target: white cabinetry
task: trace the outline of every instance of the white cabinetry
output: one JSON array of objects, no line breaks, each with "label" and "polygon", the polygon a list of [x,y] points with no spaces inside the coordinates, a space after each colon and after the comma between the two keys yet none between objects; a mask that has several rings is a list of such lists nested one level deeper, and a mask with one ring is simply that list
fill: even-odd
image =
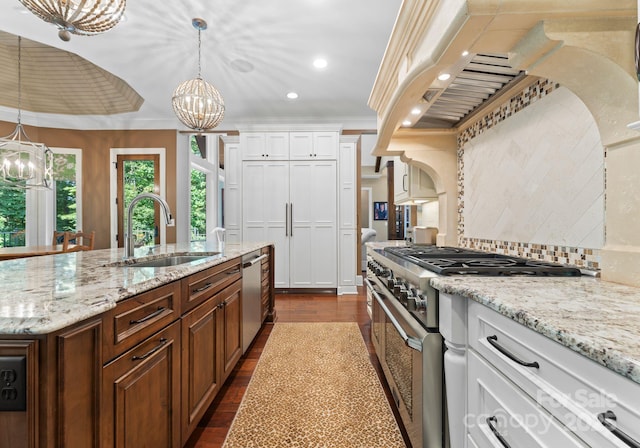
[{"label": "white cabinetry", "polygon": [[243,160],[289,160],[289,132],[249,132],[240,134],[240,142],[242,149],[242,154]]},{"label": "white cabinetry", "polygon": [[223,221],[223,225],[226,230],[226,243],[240,243],[242,240],[242,210],[240,206],[242,202],[242,156],[240,150],[239,138],[236,136],[223,136],[224,146],[224,172],[225,176],[224,185],[224,197],[223,202],[224,206]]},{"label": "white cabinetry", "polygon": [[359,136],[343,136],[340,140],[339,148],[338,203],[339,208],[338,215],[339,240],[338,293],[343,294],[348,293],[357,294],[357,258],[360,239],[358,235],[357,214],[357,192],[358,188],[357,145]]},{"label": "white cabinetry", "polygon": [[[338,131],[309,131],[303,130],[292,132],[257,132],[253,131],[240,134],[240,144],[242,152],[242,236],[245,241],[270,241],[275,243],[274,288],[338,288],[338,254],[340,243],[338,228],[339,200],[338,195]],[[274,154],[279,159],[286,153],[283,160],[274,160]],[[269,152],[270,146],[279,150]],[[352,267],[355,276],[355,262]]]},{"label": "white cabinetry", "polygon": [[[439,293],[440,328],[448,348],[454,346],[466,353],[466,357],[454,355],[458,360],[468,360],[461,366],[466,371],[465,398],[449,391],[458,385],[449,384],[454,377],[459,377],[460,365],[445,356],[445,372],[447,384],[449,420],[451,431],[451,448],[465,447],[463,437],[453,429],[465,427],[464,436],[468,447],[503,447],[500,437],[512,447],[569,447],[620,448],[630,446],[621,441],[606,425],[616,428],[636,441],[640,440],[640,385],[604,367],[560,344],[512,320],[481,304],[463,297]],[[605,417],[608,411],[613,412],[615,419]],[[466,337],[466,347],[459,342]]]},{"label": "white cabinetry", "polygon": [[305,160],[309,159],[326,160],[335,160],[337,157],[339,132],[327,131],[320,131],[316,132],[290,132],[290,160]]},{"label": "white cabinetry", "polygon": [[243,188],[242,203],[243,225],[243,240],[248,241],[266,241],[273,242],[276,252],[274,269],[275,273],[274,286],[278,288],[288,287],[289,281],[289,167],[289,161],[273,162],[264,162],[252,161],[243,163]]},{"label": "white cabinetry", "polygon": [[290,166],[290,233],[290,279],[289,286],[293,288],[335,288],[337,284],[337,220],[336,197],[337,182],[336,161],[291,161]]},{"label": "white cabinetry", "polygon": [[434,182],[429,175],[419,168],[415,166],[409,165],[401,161],[399,157],[394,157],[394,203],[397,204],[408,201],[417,200],[432,199],[437,198]]}]

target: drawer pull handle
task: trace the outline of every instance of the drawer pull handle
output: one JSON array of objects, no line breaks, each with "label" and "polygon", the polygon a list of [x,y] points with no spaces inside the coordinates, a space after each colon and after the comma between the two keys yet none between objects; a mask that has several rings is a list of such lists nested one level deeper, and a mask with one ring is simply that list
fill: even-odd
[{"label": "drawer pull handle", "polygon": [[506,356],[513,361],[525,367],[539,368],[539,364],[536,362],[527,362],[519,359],[514,355],[507,350],[505,348],[498,344],[496,335],[493,335],[486,338],[489,343],[497,350],[501,353]]},{"label": "drawer pull handle", "polygon": [[498,440],[499,440],[503,447],[507,448],[511,448],[509,444],[499,432],[495,426],[494,427],[494,423],[497,423],[497,419],[494,415],[490,417],[486,418],[486,422],[492,432]]},{"label": "drawer pull handle", "polygon": [[226,275],[232,275],[240,273],[240,268],[236,268],[238,269],[235,269],[231,271],[226,272]]},{"label": "drawer pull handle", "polygon": [[606,420],[609,419],[614,421],[618,420],[614,412],[610,410],[605,411],[607,412],[600,413],[597,417],[601,424],[613,434],[621,440],[630,447],[635,448],[640,448],[640,443],[639,443],[631,437]]},{"label": "drawer pull handle", "polygon": [[213,286],[213,283],[211,282],[207,282],[207,283],[202,286],[203,287],[197,288],[192,290],[192,293],[198,293],[206,290]]},{"label": "drawer pull handle", "polygon": [[161,314],[168,309],[165,307],[158,307],[158,309],[150,314],[140,319],[136,320],[130,320],[130,325],[133,325],[142,323],[154,318],[155,317]]},{"label": "drawer pull handle", "polygon": [[131,360],[136,361],[143,360],[149,357],[158,351],[168,342],[166,338],[161,338],[158,345],[141,356],[133,356]]}]

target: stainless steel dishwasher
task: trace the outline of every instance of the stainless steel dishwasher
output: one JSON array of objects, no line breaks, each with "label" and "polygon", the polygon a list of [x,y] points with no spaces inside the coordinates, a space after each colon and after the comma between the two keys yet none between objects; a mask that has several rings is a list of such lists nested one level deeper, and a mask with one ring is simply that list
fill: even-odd
[{"label": "stainless steel dishwasher", "polygon": [[267,255],[260,255],[260,250],[256,250],[242,257],[242,264],[243,268],[242,277],[242,295],[243,331],[242,329],[243,338],[242,342],[243,348],[243,353],[245,353],[261,326],[261,262]]}]

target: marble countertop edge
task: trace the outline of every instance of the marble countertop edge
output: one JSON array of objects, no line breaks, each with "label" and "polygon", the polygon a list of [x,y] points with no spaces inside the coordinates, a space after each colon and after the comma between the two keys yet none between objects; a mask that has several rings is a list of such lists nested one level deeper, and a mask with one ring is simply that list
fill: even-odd
[{"label": "marble countertop edge", "polygon": [[[205,259],[172,267],[136,267],[123,264],[123,249],[108,249],[0,261],[0,335],[42,335],[54,332],[103,313],[117,306],[118,302],[142,293],[268,246],[272,242],[249,242],[236,244],[227,244],[221,254]],[[137,250],[136,255],[140,261],[180,253],[212,253],[216,248],[216,243],[199,242],[155,246],[152,254],[149,249]]]},{"label": "marble countertop edge", "polygon": [[[626,346],[617,347],[609,340],[597,335],[589,335],[582,332],[564,328],[544,317],[540,311],[545,305],[542,298],[540,303],[527,302],[531,308],[508,302],[499,284],[495,286],[493,291],[488,291],[485,287],[474,285],[475,281],[461,278],[448,277],[432,279],[431,284],[441,292],[457,295],[476,301],[544,336],[559,343],[609,369],[614,371],[635,382],[640,384],[640,353],[634,353],[625,352]],[[613,294],[623,291],[635,293],[640,299],[640,289],[601,281],[594,279],[600,292],[609,290]],[[575,288],[575,280],[567,278],[564,283],[567,293]],[[640,329],[631,323],[625,331],[636,333],[640,339]],[[563,288],[557,286],[561,284],[557,280],[553,285],[553,294],[562,294]],[[571,320],[578,323],[583,317],[576,313]],[[527,282],[523,281],[519,288],[525,290]],[[540,290],[541,285],[536,282],[535,287]],[[640,301],[636,304],[640,309]]]}]

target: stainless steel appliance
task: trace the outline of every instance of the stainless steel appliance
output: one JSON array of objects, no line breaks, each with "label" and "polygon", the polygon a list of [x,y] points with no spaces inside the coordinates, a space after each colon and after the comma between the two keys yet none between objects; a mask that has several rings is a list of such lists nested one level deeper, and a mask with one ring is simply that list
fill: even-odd
[{"label": "stainless steel appliance", "polygon": [[245,353],[260,328],[262,322],[261,301],[261,262],[267,255],[260,255],[260,249],[243,256],[242,261],[243,272],[242,273],[242,313],[243,353]]},{"label": "stainless steel appliance", "polygon": [[444,410],[443,344],[438,329],[438,293],[430,284],[430,279],[443,275],[492,275],[577,276],[582,275],[578,269],[550,263],[453,247],[413,246],[397,246],[382,248],[369,247],[366,284],[372,319],[371,331],[373,344],[413,447],[444,448],[449,446],[447,421]]}]

